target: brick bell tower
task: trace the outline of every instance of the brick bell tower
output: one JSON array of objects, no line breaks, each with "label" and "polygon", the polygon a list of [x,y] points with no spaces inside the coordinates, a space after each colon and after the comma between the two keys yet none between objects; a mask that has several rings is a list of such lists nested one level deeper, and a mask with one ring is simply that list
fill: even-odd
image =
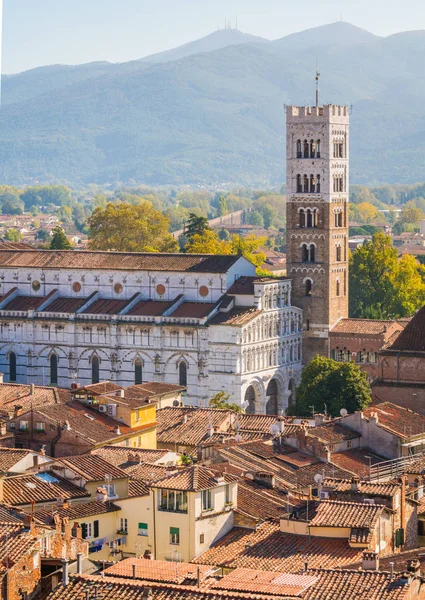
[{"label": "brick bell tower", "polygon": [[329,332],[340,319],[348,317],[348,237],[349,167],[349,110],[347,106],[325,105],[319,107],[318,102],[315,107],[286,106],[287,134],[286,140],[287,160],[286,182],[287,206],[287,276],[292,279],[292,296],[293,304],[303,309],[303,361],[305,365],[317,354],[329,356]]}]

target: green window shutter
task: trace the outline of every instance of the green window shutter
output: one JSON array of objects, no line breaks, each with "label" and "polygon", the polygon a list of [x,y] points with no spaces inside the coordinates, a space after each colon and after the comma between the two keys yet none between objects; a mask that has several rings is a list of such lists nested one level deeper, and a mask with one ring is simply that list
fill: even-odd
[{"label": "green window shutter", "polygon": [[82,538],[85,539],[87,538],[87,525],[86,523],[82,523],[81,525],[82,533]]},{"label": "green window shutter", "polygon": [[396,530],[396,547],[399,547],[404,545],[404,529],[402,528],[400,528]]},{"label": "green window shutter", "polygon": [[148,525],[145,523],[139,523],[138,526],[139,529],[146,530],[148,529]]},{"label": "green window shutter", "polygon": [[179,535],[179,528],[171,527],[170,528],[170,534],[175,534]]},{"label": "green window shutter", "polygon": [[95,520],[93,525],[94,535],[95,538],[99,537],[99,521],[97,520]]}]

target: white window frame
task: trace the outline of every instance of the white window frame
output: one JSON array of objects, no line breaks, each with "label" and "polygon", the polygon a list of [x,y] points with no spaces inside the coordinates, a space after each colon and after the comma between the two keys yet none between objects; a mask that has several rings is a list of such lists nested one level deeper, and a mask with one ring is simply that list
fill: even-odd
[{"label": "white window frame", "polygon": [[210,489],[206,489],[208,490],[202,490],[201,494],[202,496],[202,511],[206,511],[213,510],[214,505],[213,498],[212,490]]}]

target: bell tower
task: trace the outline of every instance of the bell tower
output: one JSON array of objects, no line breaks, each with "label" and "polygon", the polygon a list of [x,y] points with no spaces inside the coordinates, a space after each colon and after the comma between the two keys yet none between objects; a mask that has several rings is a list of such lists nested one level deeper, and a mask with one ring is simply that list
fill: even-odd
[{"label": "bell tower", "polygon": [[329,333],[339,319],[348,317],[348,236],[349,166],[349,110],[347,106],[323,105],[312,107],[286,106],[287,133],[286,138],[287,164],[286,175],[287,215],[287,276],[292,279],[292,294],[293,304],[303,309],[303,361],[305,365],[317,354],[329,356]]}]

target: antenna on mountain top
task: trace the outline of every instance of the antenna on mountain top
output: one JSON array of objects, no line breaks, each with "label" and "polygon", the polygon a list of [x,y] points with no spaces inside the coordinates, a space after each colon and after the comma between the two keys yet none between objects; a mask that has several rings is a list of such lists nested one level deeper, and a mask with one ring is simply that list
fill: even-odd
[{"label": "antenna on mountain top", "polygon": [[319,83],[320,73],[318,70],[317,61],[316,64],[316,78],[315,76],[316,84],[316,107],[320,106],[319,105]]}]

